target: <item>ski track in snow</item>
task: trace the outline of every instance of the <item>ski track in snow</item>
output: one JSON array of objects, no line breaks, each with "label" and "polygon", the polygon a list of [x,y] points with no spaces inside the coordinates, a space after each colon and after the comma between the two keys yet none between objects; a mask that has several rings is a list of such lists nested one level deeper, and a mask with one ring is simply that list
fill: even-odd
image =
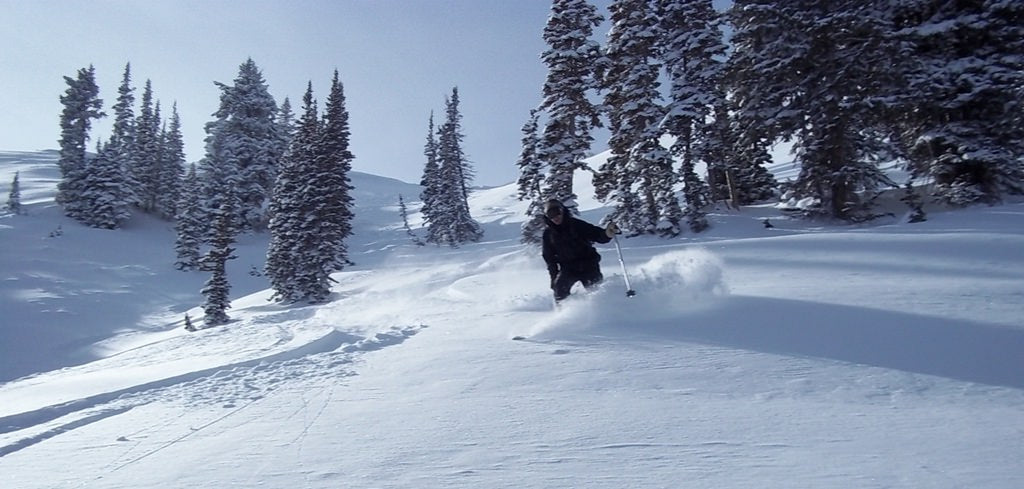
[{"label": "ski track in snow", "polygon": [[[332,329],[321,337],[297,347],[234,363],[185,373],[113,391],[99,393],[86,397],[21,413],[0,417],[0,458],[43,441],[156,401],[180,403],[185,408],[219,405],[231,411],[194,430],[197,431],[238,412],[283,386],[289,379],[299,376],[308,381],[337,379],[356,374],[352,365],[360,355],[401,343],[418,332],[422,326],[409,326],[380,332],[364,338]],[[287,342],[287,330],[283,336],[270,350]],[[146,346],[132,349],[136,351]]]}]

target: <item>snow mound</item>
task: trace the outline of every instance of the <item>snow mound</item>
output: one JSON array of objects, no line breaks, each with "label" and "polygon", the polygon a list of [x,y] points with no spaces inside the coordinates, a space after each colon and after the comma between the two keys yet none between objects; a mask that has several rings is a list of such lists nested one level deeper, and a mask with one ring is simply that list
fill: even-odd
[{"label": "snow mound", "polygon": [[629,275],[631,285],[637,294],[628,298],[622,274],[607,275],[600,289],[587,292],[577,287],[569,298],[563,301],[554,315],[538,323],[530,333],[532,337],[551,338],[580,333],[595,334],[613,334],[647,328],[650,324],[662,324],[674,321],[707,307],[728,294],[721,259],[705,249],[687,249],[656,255]]}]

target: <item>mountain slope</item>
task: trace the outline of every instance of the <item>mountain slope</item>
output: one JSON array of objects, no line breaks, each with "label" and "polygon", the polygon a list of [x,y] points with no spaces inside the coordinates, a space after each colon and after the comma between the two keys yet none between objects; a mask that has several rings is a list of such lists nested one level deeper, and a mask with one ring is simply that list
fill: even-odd
[{"label": "mountain slope", "polygon": [[[594,294],[577,293],[559,312],[552,312],[546,274],[537,250],[517,243],[522,211],[509,188],[477,191],[470,204],[485,226],[485,241],[455,249],[414,246],[407,241],[385,184],[372,202],[356,200],[366,221],[354,236],[356,266],[337,274],[334,301],[317,307],[271,304],[240,256],[231,278],[240,281],[228,325],[187,334],[176,322],[197,299],[174,301],[170,288],[193,294],[181,272],[166,272],[157,248],[168,239],[166,223],[141,219],[125,232],[95,232],[67,223],[43,199],[23,215],[0,219],[0,260],[6,273],[0,291],[5,320],[0,330],[32,330],[40,319],[71,316],[81,322],[52,324],[94,331],[100,342],[82,339],[77,350],[90,356],[53,371],[40,356],[22,355],[31,376],[0,383],[0,482],[6,487],[766,487],[1016,487],[1024,473],[1017,462],[1024,453],[1024,354],[1020,278],[1024,272],[1024,204],[932,214],[926,223],[839,227],[790,220],[769,206],[711,214],[714,227],[704,235],[672,240],[645,238],[623,240],[624,260],[637,297],[627,298],[614,247],[601,246],[606,284]],[[3,341],[2,371],[17,350],[40,350],[28,334]],[[96,248],[122,249],[121,268],[100,259]],[[104,313],[86,314],[89,299],[102,298]],[[255,260],[261,247],[255,238],[242,245]],[[584,215],[595,220],[603,209],[584,203]],[[63,236],[44,237],[62,221]],[[761,218],[770,217],[776,228],[763,228]]]}]

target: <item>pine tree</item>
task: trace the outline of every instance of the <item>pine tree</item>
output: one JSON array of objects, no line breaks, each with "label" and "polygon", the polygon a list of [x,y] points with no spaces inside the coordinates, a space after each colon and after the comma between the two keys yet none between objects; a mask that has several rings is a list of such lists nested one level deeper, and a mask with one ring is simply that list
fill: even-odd
[{"label": "pine tree", "polygon": [[436,139],[433,112],[431,112],[428,125],[428,132],[424,149],[424,155],[426,159],[420,185],[422,189],[420,196],[422,203],[421,211],[427,230],[426,242],[438,244],[447,240],[442,237],[441,226],[431,226],[438,218],[440,196],[444,191],[444,183],[440,178],[438,163],[438,144]]},{"label": "pine tree", "polygon": [[312,302],[321,302],[327,299],[330,293],[331,273],[342,270],[348,259],[346,240],[352,233],[353,204],[349,174],[354,157],[349,148],[350,131],[343,86],[335,69],[317,141],[314,147],[314,173],[307,176],[311,178],[307,185],[311,192],[305,200],[312,208],[306,221],[310,228],[306,231],[312,238],[312,249],[302,251],[309,271],[304,292],[306,299]]},{"label": "pine tree", "polygon": [[290,98],[285,97],[279,108],[276,120],[277,125],[280,133],[284,136],[286,140],[290,140],[295,131],[295,116],[291,106]]},{"label": "pine tree", "polygon": [[1024,194],[1024,91],[1024,3],[1004,0],[957,2],[930,0],[903,0],[896,3],[894,18],[908,53],[904,68],[907,78],[906,101],[895,116],[901,129],[900,136],[913,175],[934,181],[933,192],[941,200],[954,205],[997,202],[1006,194]]},{"label": "pine tree", "polygon": [[403,227],[413,243],[418,246],[424,246],[425,244],[413,231],[410,226],[408,219],[408,209],[401,193],[399,196],[399,212],[403,223]]},{"label": "pine tree", "polygon": [[180,189],[175,219],[176,240],[175,247],[176,257],[175,268],[179,270],[195,270],[199,268],[200,256],[200,249],[204,232],[204,224],[201,220],[199,186],[195,164],[192,164],[182,182]]},{"label": "pine tree", "polygon": [[161,131],[160,142],[161,149],[157,175],[160,191],[157,195],[155,201],[155,210],[157,215],[165,219],[171,220],[176,216],[179,199],[179,195],[185,170],[185,161],[184,146],[180,119],[176,102],[172,107],[172,112],[169,128]]},{"label": "pine tree", "polygon": [[727,114],[715,113],[715,108],[723,105],[725,100],[722,63],[726,50],[721,31],[721,19],[710,0],[660,0],[658,4],[661,38],[661,58],[665,63],[670,85],[670,100],[663,128],[676,139],[671,150],[680,162],[680,175],[683,182],[686,207],[683,213],[690,229],[697,233],[709,227],[704,210],[711,199],[708,183],[700,179],[695,170],[698,163],[706,163],[709,173],[722,172],[726,162],[715,158],[725,156],[720,150],[734,141],[723,140],[724,135],[718,128],[727,121],[719,119]]},{"label": "pine tree", "polygon": [[471,217],[468,201],[468,190],[472,172],[467,159],[461,147],[461,143],[464,137],[461,131],[461,114],[459,110],[458,88],[453,88],[451,97],[446,97],[446,120],[438,131],[438,177],[442,187],[442,193],[438,196],[435,220],[428,224],[432,227],[439,227],[441,233],[430,233],[441,237],[441,243],[454,247],[464,243],[478,241],[484,234],[478,223]]},{"label": "pine tree", "polygon": [[312,203],[307,199],[310,191],[309,175],[315,174],[313,167],[315,163],[317,146],[321,138],[317,106],[310,81],[303,99],[303,112],[297,124],[296,131],[278,172],[269,209],[270,219],[268,228],[271,234],[265,271],[275,292],[271,300],[291,302],[307,299],[306,289],[308,285],[309,270],[303,252],[311,248],[317,237],[309,234],[308,219],[311,214]]},{"label": "pine tree", "polygon": [[234,233],[232,227],[234,212],[229,206],[215,211],[216,218],[215,225],[216,232],[209,251],[204,258],[206,266],[212,272],[210,278],[201,290],[202,295],[206,298],[203,307],[205,315],[204,320],[207,327],[219,325],[227,323],[230,319],[226,313],[227,309],[231,307],[229,296],[230,284],[227,278],[226,265],[228,260],[236,258],[233,254]]},{"label": "pine tree", "polygon": [[696,233],[706,230],[710,225],[707,220],[703,208],[710,203],[707,188],[705,184],[696,173],[693,160],[684,159],[680,169],[680,174],[684,187],[683,191],[686,203],[686,208],[682,212],[686,219],[690,230]]},{"label": "pine tree", "polygon": [[186,313],[184,319],[184,328],[186,331],[193,332],[197,330],[191,320],[190,316]]},{"label": "pine tree", "polygon": [[276,122],[278,133],[280,140],[280,145],[283,151],[286,151],[296,131],[295,120],[295,115],[292,109],[291,103],[288,97],[285,97],[280,106],[276,118]]},{"label": "pine tree", "polygon": [[91,227],[106,229],[117,229],[131,217],[130,207],[131,193],[124,170],[118,158],[117,150],[109,145],[97,144],[96,156],[88,163],[81,196],[81,212],[78,220]]},{"label": "pine tree", "polygon": [[730,60],[730,82],[736,102],[737,116],[744,129],[763,131],[768,140],[792,139],[801,171],[793,187],[798,196],[811,198],[817,203],[805,210],[806,214],[856,221],[870,218],[873,192],[892,183],[878,168],[878,161],[890,143],[878,129],[881,118],[879,108],[893,92],[891,60],[898,59],[899,49],[888,34],[893,30],[877,4],[846,0],[824,3],[811,0],[795,0],[782,3],[764,0],[737,0],[729,12],[735,31],[732,41],[735,50]]},{"label": "pine tree", "polygon": [[715,109],[715,116],[709,128],[713,135],[704,146],[704,153],[708,161],[708,183],[711,201],[736,199],[735,205],[748,205],[774,197],[778,185],[773,176],[766,168],[772,161],[767,142],[759,131],[742,131],[728,107],[728,101],[723,100]]},{"label": "pine tree", "polygon": [[8,210],[17,215],[22,213],[21,195],[19,178],[20,172],[17,170],[11,184],[11,188],[6,206]]},{"label": "pine tree", "polygon": [[131,72],[130,63],[126,63],[121,84],[118,89],[118,96],[116,104],[112,107],[114,114],[114,120],[111,137],[107,144],[114,149],[130,148],[134,139],[134,131],[135,117],[133,108],[135,100],[134,95],[134,89],[131,85]]},{"label": "pine tree", "polygon": [[734,120],[730,115],[725,101],[721,101],[714,109],[714,119],[710,125],[710,131],[716,136],[704,146],[709,163],[707,167],[706,180],[708,188],[708,197],[712,202],[732,199],[730,184],[733,171],[731,165],[737,162],[739,130]]},{"label": "pine tree", "polygon": [[117,101],[113,108],[115,118],[110,139],[106,145],[122,168],[122,172],[125,176],[127,187],[130,192],[129,199],[130,205],[140,205],[140,197],[136,194],[141,184],[134,178],[133,154],[135,150],[135,129],[136,119],[133,108],[135,102],[134,89],[131,85],[131,74],[130,63],[126,63],[121,85],[118,89],[118,96]]},{"label": "pine tree", "polygon": [[81,197],[87,165],[86,147],[92,120],[106,116],[101,110],[103,101],[98,98],[99,89],[95,81],[95,69],[91,66],[78,70],[76,78],[64,77],[68,87],[60,99],[63,108],[60,120],[61,133],[58,165],[61,173],[61,180],[58,185],[57,203],[63,206],[65,214],[76,219],[80,217],[81,207]]},{"label": "pine tree", "polygon": [[554,0],[548,21],[543,32],[543,38],[548,47],[540,56],[549,70],[543,88],[543,100],[539,108],[548,115],[537,153],[548,172],[545,180],[544,199],[556,198],[565,202],[574,198],[573,183],[574,172],[585,167],[584,161],[593,140],[592,129],[600,126],[599,111],[589,97],[598,86],[596,73],[603,62],[598,43],[590,39],[594,30],[603,20],[596,8],[585,0]]},{"label": "pine tree", "polygon": [[[234,225],[237,232],[262,229],[266,224],[265,206],[271,195],[280,159],[285,149],[286,136],[282,135],[275,120],[279,115],[276,103],[270,94],[261,72],[251,58],[239,67],[239,73],[232,85],[216,83],[221,90],[220,107],[214,115],[217,119],[207,124],[207,152],[202,164],[204,177],[209,179],[204,189],[208,208],[215,208],[229,195],[234,201],[232,205],[237,215]],[[231,193],[225,193],[225,188],[231,188]]]},{"label": "pine tree", "polygon": [[160,124],[158,112],[158,104],[154,101],[151,81],[147,80],[144,86],[139,117],[135,118],[134,129],[134,144],[131,151],[130,173],[132,180],[136,185],[134,192],[137,198],[139,208],[145,213],[156,213],[158,196],[162,191],[159,180],[160,154]]},{"label": "pine tree", "polygon": [[602,75],[611,133],[609,145],[612,154],[594,179],[598,197],[617,203],[607,219],[616,222],[628,234],[656,233],[674,237],[680,233],[681,212],[674,188],[677,180],[671,155],[660,143],[661,131],[659,124],[666,114],[659,104],[658,77],[660,66],[656,59],[660,31],[653,6],[645,0],[617,0],[610,5],[612,26],[606,47],[607,66]]},{"label": "pine tree", "polygon": [[[201,215],[200,219],[206,222],[212,222],[214,210],[222,207],[229,206],[233,209],[240,205],[238,198],[237,189],[242,178],[233,161],[224,158],[223,143],[225,138],[217,137],[213,135],[219,132],[224,125],[212,123],[206,123],[206,130],[208,134],[206,140],[206,150],[204,158],[200,161],[197,167],[197,175],[199,180],[200,196],[199,208]],[[205,227],[204,243],[213,239],[214,230],[212,226]],[[237,235],[241,230],[241,225],[236,216],[232,223],[233,232]]]},{"label": "pine tree", "polygon": [[528,201],[529,203],[526,213],[527,219],[522,226],[522,243],[539,243],[544,225],[542,214],[544,202],[542,195],[542,187],[544,179],[543,170],[543,165],[537,154],[539,142],[538,138],[539,116],[538,111],[535,109],[530,111],[530,117],[522,128],[522,149],[517,164],[519,171],[519,176],[517,182],[518,189],[517,198],[521,201]]}]

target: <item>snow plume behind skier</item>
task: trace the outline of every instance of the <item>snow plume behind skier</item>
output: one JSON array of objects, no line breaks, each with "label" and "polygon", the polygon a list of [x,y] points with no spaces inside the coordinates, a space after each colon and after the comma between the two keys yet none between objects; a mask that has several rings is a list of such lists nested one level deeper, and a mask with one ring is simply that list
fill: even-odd
[{"label": "snow plume behind skier", "polygon": [[[556,312],[533,326],[527,335],[542,338],[555,338],[578,333],[598,333],[603,331],[610,334],[639,333],[650,323],[659,323],[663,325],[687,324],[688,317],[717,303],[716,299],[729,294],[720,259],[709,251],[700,248],[671,252],[654,256],[648,262],[630,270],[633,285],[639,291],[635,297],[626,297],[619,288],[606,285],[594,291],[564,301]],[[633,323],[638,316],[644,318],[643,324]]]}]

